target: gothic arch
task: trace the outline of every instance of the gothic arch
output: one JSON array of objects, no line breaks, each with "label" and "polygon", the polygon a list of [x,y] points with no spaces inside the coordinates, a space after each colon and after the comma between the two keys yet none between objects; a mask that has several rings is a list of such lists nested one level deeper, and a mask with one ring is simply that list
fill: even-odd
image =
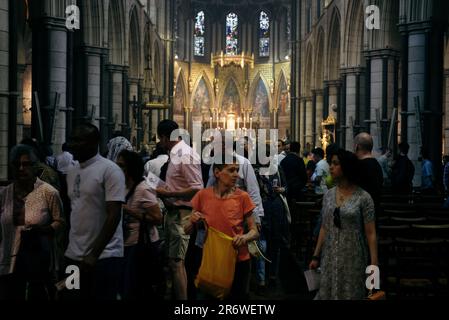
[{"label": "gothic arch", "polygon": [[[184,75],[184,73],[182,69],[180,69],[177,76],[175,81],[176,85],[175,95],[175,99],[173,114],[178,115],[183,115],[184,113],[185,107],[187,107],[188,96],[187,85]],[[179,94],[183,94],[180,98]]]},{"label": "gothic arch", "polygon": [[[281,70],[278,77],[277,83],[277,87],[275,99],[275,103],[277,106],[279,115],[283,116],[284,115],[289,115],[290,113],[290,93],[288,89],[288,79],[284,70]],[[285,87],[287,90],[287,96],[285,97],[282,95],[286,93],[281,90]],[[284,102],[288,105],[282,105],[283,103],[282,99],[286,99],[288,101]]]},{"label": "gothic arch", "polygon": [[124,58],[123,60],[125,46],[124,41],[124,28],[123,13],[122,1],[118,0],[110,0],[109,4],[108,13],[108,34],[109,56],[109,62],[113,64],[122,65],[124,64]]},{"label": "gothic arch", "polygon": [[347,15],[346,23],[345,28],[345,43],[344,41],[345,50],[344,50],[346,58],[345,65],[348,67],[352,67],[361,66],[364,61],[362,58],[364,34],[365,33],[364,22],[364,17],[363,2],[359,0],[350,0],[346,11]]},{"label": "gothic arch", "polygon": [[222,109],[223,112],[227,110],[223,110],[224,106],[222,105],[226,102],[225,99],[226,99],[225,94],[228,88],[231,84],[232,81],[234,85],[237,90],[239,102],[240,103],[238,108],[234,109],[237,113],[241,113],[244,106],[244,97],[240,85],[239,87],[239,83],[234,76],[230,75],[232,76],[227,77],[223,83],[224,83],[224,85],[220,90],[218,101],[219,102],[218,107]]},{"label": "gothic arch", "polygon": [[317,45],[315,49],[315,69],[314,74],[315,82],[314,87],[315,89],[319,89],[323,88],[324,74],[324,64],[325,50],[324,45],[325,41],[324,36],[324,31],[322,27],[320,27],[318,31],[317,39],[316,41]]},{"label": "gothic arch", "polygon": [[313,77],[312,73],[313,67],[313,47],[310,41],[307,45],[306,50],[306,56],[304,69],[305,71],[304,91],[303,95],[304,97],[308,97],[312,95],[311,91],[312,89],[312,85]]},{"label": "gothic arch", "polygon": [[[191,95],[190,100],[190,106],[192,109],[192,114],[195,114],[196,109],[194,104],[195,96],[197,92],[201,80],[203,80],[205,84],[209,99],[209,105],[208,109],[210,110],[214,105],[214,93],[213,88],[206,73],[203,71],[197,78],[194,85]],[[201,110],[199,110],[199,113],[201,113]]]},{"label": "gothic arch", "polygon": [[365,46],[371,49],[393,48],[400,49],[400,38],[399,31],[397,25],[399,22],[399,1],[375,0],[370,3],[379,7],[380,11],[380,30],[372,30],[374,31],[367,30],[365,36]]},{"label": "gothic arch", "polygon": [[279,100],[280,92],[280,84],[283,79],[288,86],[288,81],[289,77],[287,75],[288,73],[282,68],[278,75],[276,79],[276,90],[274,99],[277,101]]},{"label": "gothic arch", "polygon": [[273,106],[272,96],[269,84],[268,83],[264,76],[259,72],[254,79],[252,83],[249,98],[248,105],[252,108],[254,108],[253,104],[256,98],[256,94],[260,81],[262,82],[265,89],[267,93],[268,99],[268,112],[269,114],[272,110]]},{"label": "gothic arch", "polygon": [[141,48],[140,41],[140,36],[139,19],[138,15],[137,8],[134,6],[130,13],[129,39],[129,73],[130,77],[138,78],[140,75],[140,65],[141,57],[140,52]]},{"label": "gothic arch", "polygon": [[341,21],[340,14],[337,8],[335,7],[331,17],[331,21],[329,25],[330,26],[328,32],[329,35],[327,49],[327,55],[328,63],[327,61],[328,76],[328,80],[335,80],[339,79],[339,70],[341,62],[340,60],[341,46]]},{"label": "gothic arch", "polygon": [[104,2],[99,0],[93,0],[89,1],[82,2],[80,9],[83,21],[84,19],[83,28],[84,32],[83,35],[85,43],[95,46],[100,46],[103,44],[102,37],[102,32],[104,24],[104,14],[103,6]]},{"label": "gothic arch", "polygon": [[162,62],[163,53],[161,50],[162,45],[161,45],[159,41],[155,40],[153,45],[154,51],[152,56],[153,68],[153,75],[155,83],[155,84],[158,94],[161,94],[163,90],[162,86],[163,84],[163,60]]}]

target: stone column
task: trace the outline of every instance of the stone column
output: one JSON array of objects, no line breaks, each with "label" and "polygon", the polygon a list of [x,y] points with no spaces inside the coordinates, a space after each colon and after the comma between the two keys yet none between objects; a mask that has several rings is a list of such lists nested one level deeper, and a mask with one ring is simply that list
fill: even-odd
[{"label": "stone column", "polygon": [[425,86],[424,84],[426,80],[425,59],[426,55],[426,35],[422,33],[409,34],[408,53],[408,95],[407,99],[408,107],[407,132],[407,138],[410,148],[408,156],[412,161],[415,167],[415,176],[413,182],[414,186],[419,186],[421,182],[421,164],[418,160],[420,153],[420,148],[422,144],[422,140],[418,141],[417,129],[421,131],[421,139],[424,133],[418,128],[416,116],[416,112],[414,98],[417,97],[419,98],[421,110],[423,110],[425,99]]},{"label": "stone column", "polygon": [[9,10],[8,1],[1,1],[0,4],[0,75],[1,82],[0,80],[0,181],[4,181],[8,179],[7,167],[8,159],[8,133],[9,127],[8,120],[9,114],[8,110],[9,102],[9,41]]},{"label": "stone column", "polygon": [[445,105],[444,110],[445,118],[444,145],[444,154],[449,154],[449,69],[445,69],[444,77],[445,85]]},{"label": "stone column", "polygon": [[110,103],[111,117],[112,117],[111,121],[117,121],[111,131],[121,130],[120,124],[124,123],[122,115],[123,110],[123,77],[124,67],[120,65],[108,64],[107,69],[110,75],[110,89],[109,91],[110,95],[109,99]]},{"label": "stone column", "polygon": [[345,91],[342,93],[345,97],[344,113],[339,117],[344,117],[345,125],[343,126],[345,139],[343,140],[344,146],[347,150],[352,150],[353,146],[353,139],[356,134],[363,129],[363,119],[365,119],[365,110],[364,106],[365,96],[365,69],[358,67],[353,68],[347,68],[342,71],[345,73]]},{"label": "stone column", "polygon": [[[370,96],[369,98],[370,112],[365,119],[369,125],[375,148],[386,147],[388,143],[389,126],[393,110],[397,105],[395,90],[397,86],[395,74],[396,70],[396,62],[398,55],[396,51],[389,49],[383,49],[379,50],[372,50],[368,52],[370,67],[369,66],[370,73],[369,77],[370,89],[369,87]],[[376,120],[376,109],[380,116],[380,128]]]},{"label": "stone column", "polygon": [[24,113],[23,106],[23,86],[24,74],[26,70],[27,66],[25,65],[18,65],[17,68],[17,88],[18,96],[17,100],[16,125],[16,141],[19,143],[23,138],[23,130],[24,122],[23,111]]},{"label": "stone column", "polygon": [[337,105],[338,107],[340,103],[339,98],[339,93],[341,85],[341,81],[339,80],[327,80],[329,81],[324,81],[325,85],[323,93],[323,116],[326,118],[331,115],[335,118],[337,118],[337,114],[331,108],[332,105]]},{"label": "stone column", "polygon": [[315,96],[316,94],[315,103],[316,110],[315,119],[315,145],[321,145],[321,140],[320,140],[322,132],[321,123],[323,121],[324,117],[323,93],[323,90],[315,90]]},{"label": "stone column", "polygon": [[305,144],[304,149],[308,142],[311,145],[313,145],[313,123],[314,121],[313,117],[312,102],[312,97],[308,97],[306,98],[305,119]]},{"label": "stone column", "polygon": [[98,119],[100,118],[101,76],[101,55],[102,51],[100,47],[86,46],[83,49],[85,55],[86,67],[87,72],[86,77],[87,81],[86,104],[89,115],[92,106],[95,106],[95,113],[93,116],[92,123],[100,129],[100,122]]},{"label": "stone column", "polygon": [[[124,106],[128,111],[129,122],[130,132],[130,140],[132,144],[135,138],[137,142],[137,130],[138,126],[137,122],[138,118],[137,115],[138,109],[137,105],[139,102],[139,78],[129,78],[128,82],[129,86],[129,99],[128,103]],[[134,100],[137,103],[134,106]]]},{"label": "stone column", "polygon": [[299,135],[299,141],[302,147],[304,147],[306,142],[305,143],[306,139],[305,137],[306,135],[306,125],[305,127],[306,119],[306,98],[303,97],[302,96],[300,105],[301,105],[300,109],[299,120],[299,130],[300,128]]},{"label": "stone column", "polygon": [[[61,146],[66,140],[66,116],[65,112],[57,112],[56,119],[53,129],[54,133],[50,131],[51,115],[52,110],[45,109],[45,107],[53,107],[56,93],[60,94],[59,105],[59,109],[66,109],[67,73],[67,30],[65,24],[65,19],[53,17],[43,17],[34,19],[33,36],[33,91],[38,93],[42,116],[44,139],[47,142],[53,141],[52,147],[55,153],[60,152]],[[33,136],[38,137],[37,114],[35,107],[34,95],[33,98],[32,129]]]}]

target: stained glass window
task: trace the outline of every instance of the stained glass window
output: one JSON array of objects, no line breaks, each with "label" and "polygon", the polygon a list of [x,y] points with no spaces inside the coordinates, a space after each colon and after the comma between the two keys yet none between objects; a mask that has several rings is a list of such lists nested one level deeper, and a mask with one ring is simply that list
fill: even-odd
[{"label": "stained glass window", "polygon": [[265,57],[269,56],[270,44],[270,21],[268,15],[263,11],[261,11],[259,21],[259,54],[261,57]]},{"label": "stained glass window", "polygon": [[205,16],[203,11],[200,11],[196,16],[195,20],[194,41],[194,54],[197,56],[204,56],[205,54]]},{"label": "stained glass window", "polygon": [[238,16],[234,13],[229,13],[226,18],[226,54],[230,55],[234,55],[238,54]]}]

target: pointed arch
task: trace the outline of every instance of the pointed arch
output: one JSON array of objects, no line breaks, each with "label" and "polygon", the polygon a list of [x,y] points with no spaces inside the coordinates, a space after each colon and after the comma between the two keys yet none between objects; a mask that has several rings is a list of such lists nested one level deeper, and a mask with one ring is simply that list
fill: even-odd
[{"label": "pointed arch", "polygon": [[113,64],[120,65],[124,65],[124,50],[125,46],[124,41],[125,24],[123,14],[122,1],[118,0],[110,0],[108,10],[108,36],[109,58],[109,62]]},{"label": "pointed arch", "polygon": [[234,76],[230,76],[225,80],[223,89],[220,94],[219,99],[219,107],[222,111],[226,112],[230,108],[232,103],[234,111],[239,115],[242,111],[244,99],[241,88],[238,81],[236,80]]},{"label": "pointed arch", "polygon": [[278,112],[279,116],[289,116],[290,114],[290,93],[288,88],[288,84],[287,77],[284,70],[281,70],[281,71],[278,78],[277,85],[277,89],[276,98],[275,100],[278,108]]},{"label": "pointed arch", "polygon": [[141,59],[140,54],[141,47],[140,42],[140,28],[138,12],[136,7],[134,6],[130,14],[129,37],[129,64],[130,68],[129,71],[129,75],[132,77],[138,78],[140,74],[140,63]]},{"label": "pointed arch", "polygon": [[104,24],[103,13],[103,1],[97,0],[92,0],[90,1],[86,1],[84,5],[80,8],[84,22],[83,26],[84,30],[85,30],[83,34],[85,43],[95,46],[102,46],[102,32]]},{"label": "pointed arch", "polygon": [[341,21],[340,14],[337,8],[335,7],[331,17],[331,21],[329,29],[327,33],[329,35],[327,49],[327,60],[328,80],[335,80],[339,79],[340,67],[341,63],[340,59],[341,45]]},{"label": "pointed arch", "polygon": [[315,65],[315,69],[314,74],[315,82],[314,87],[315,89],[319,89],[323,88],[324,76],[324,69],[325,46],[324,48],[325,40],[324,30],[321,26],[318,31],[317,40],[317,45],[315,49],[315,60],[316,58]]},{"label": "pointed arch", "polygon": [[248,105],[253,109],[253,117],[260,113],[262,117],[269,117],[272,109],[273,103],[268,83],[264,76],[259,72],[254,79],[251,88],[251,93],[249,97],[250,100]]},{"label": "pointed arch", "polygon": [[186,106],[188,96],[186,88],[187,88],[183,70],[181,68],[178,73],[178,75],[175,82],[176,83],[176,87],[174,95],[174,107],[173,114],[176,115],[182,115],[184,114],[184,110],[187,105]]},{"label": "pointed arch", "polygon": [[304,91],[303,96],[307,97],[311,96],[311,92],[313,84],[312,83],[313,79],[312,75],[313,65],[313,47],[310,41],[307,45],[306,50],[306,55],[305,64],[304,69],[305,67],[305,72]]},{"label": "pointed arch", "polygon": [[346,19],[345,32],[345,40],[344,44],[345,48],[344,52],[345,52],[346,59],[345,63],[347,67],[361,66],[364,61],[362,58],[363,50],[363,42],[365,29],[364,26],[364,19],[363,2],[358,0],[349,0],[347,11],[348,15],[348,19]]},{"label": "pointed arch", "polygon": [[161,51],[161,47],[162,47],[161,43],[157,40],[155,40],[153,44],[153,51],[152,60],[153,66],[152,64],[154,83],[155,81],[155,87],[158,95],[162,94],[163,88],[162,90],[163,80],[162,82],[163,73],[162,68],[163,64],[161,59],[163,55]]},{"label": "pointed arch", "polygon": [[207,74],[203,70],[203,72],[197,79],[194,86],[191,97],[192,116],[197,116],[195,117],[201,116],[201,114],[206,112],[210,113],[210,110],[214,104],[213,97],[213,90]]}]

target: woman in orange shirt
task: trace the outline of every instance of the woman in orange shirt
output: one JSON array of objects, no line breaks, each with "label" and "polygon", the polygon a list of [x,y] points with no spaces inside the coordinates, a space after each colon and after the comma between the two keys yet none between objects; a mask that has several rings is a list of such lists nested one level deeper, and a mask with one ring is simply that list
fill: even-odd
[{"label": "woman in orange shirt", "polygon": [[[238,251],[237,263],[236,265],[234,279],[231,291],[231,298],[236,299],[247,299],[249,289],[250,271],[250,255],[248,249],[247,243],[258,238],[259,236],[252,212],[255,206],[248,194],[235,186],[238,176],[239,165],[234,157],[232,164],[213,164],[213,171],[216,178],[216,182],[214,186],[202,190],[197,193],[191,201],[194,210],[188,223],[185,228],[186,233],[191,233],[193,229],[200,221],[205,220],[208,226],[212,227],[225,234],[233,238],[233,245]],[[249,231],[245,234],[245,223]]]}]

